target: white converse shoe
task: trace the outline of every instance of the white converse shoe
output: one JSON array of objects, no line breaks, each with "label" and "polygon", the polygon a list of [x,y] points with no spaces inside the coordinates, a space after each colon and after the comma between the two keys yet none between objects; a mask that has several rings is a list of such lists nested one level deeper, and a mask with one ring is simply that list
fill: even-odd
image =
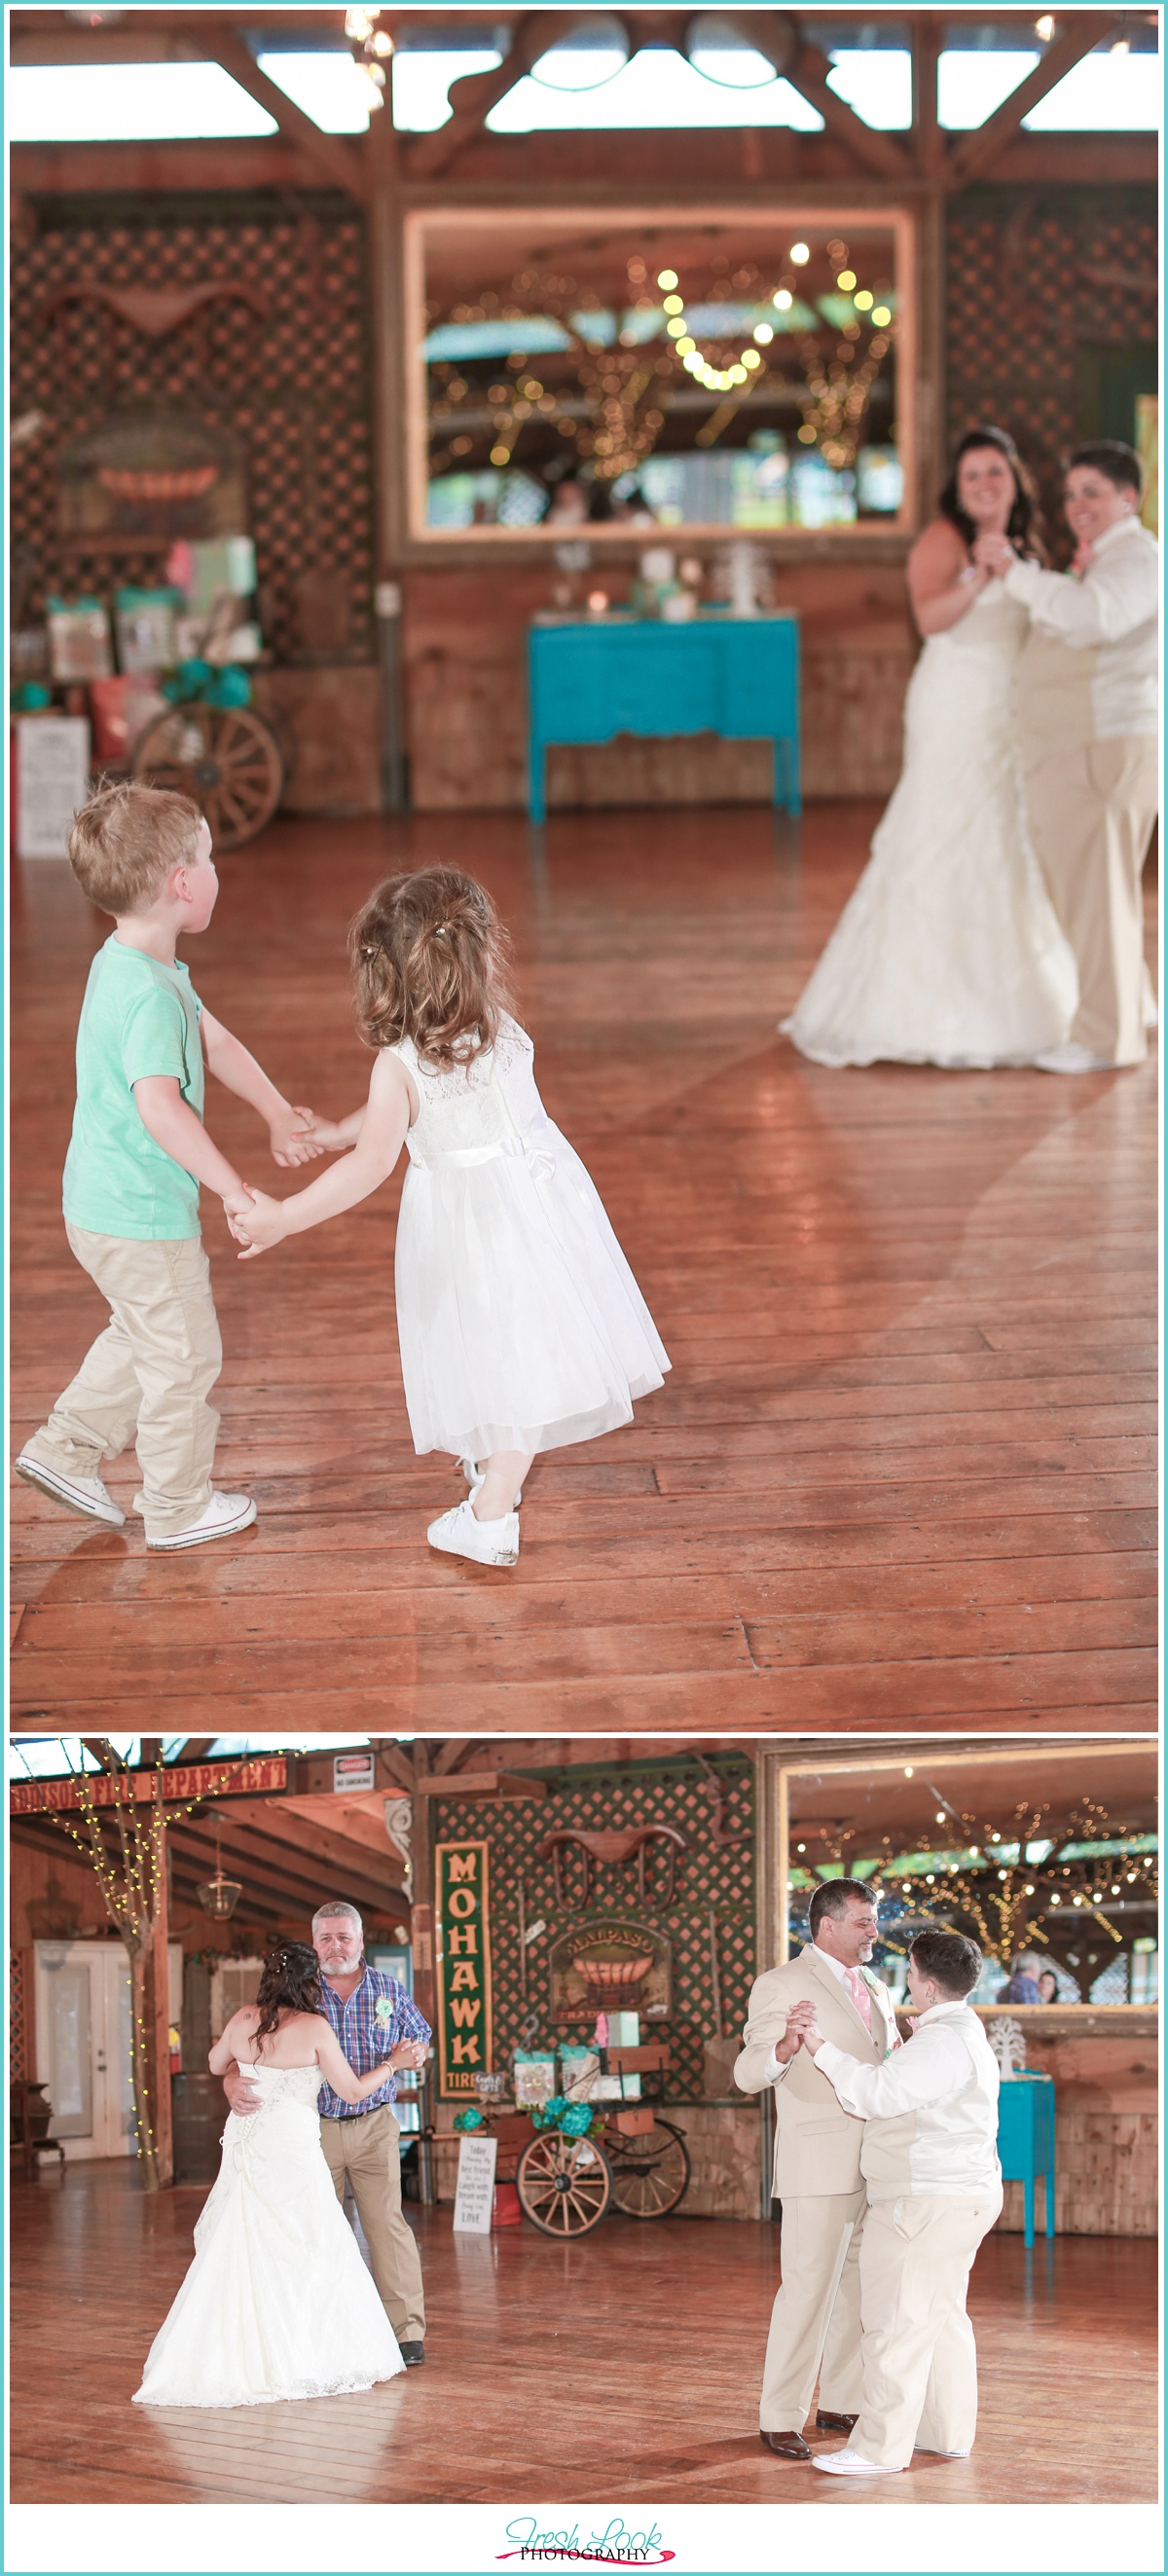
[{"label": "white converse shoe", "polygon": [[125,1515],[110,1495],[100,1477],[68,1477],[46,1465],[29,1452],[22,1452],[14,1462],[14,1473],[69,1511],[83,1517],[89,1517],[112,1527],[125,1526]]},{"label": "white converse shoe", "polygon": [[428,1527],[427,1536],[431,1547],[486,1565],[512,1567],[518,1562],[520,1544],[520,1531],[517,1511],[513,1511],[499,1519],[488,1521],[476,1519],[469,1499],[442,1515]]},{"label": "white converse shoe", "polygon": [[[467,1482],[472,1500],[484,1481],[485,1471],[473,1458],[465,1457],[458,1462]],[[515,1496],[514,1508],[518,1509],[523,1499],[522,1488]]]},{"label": "white converse shoe", "polygon": [[147,1548],[159,1551],[173,1551],[191,1547],[236,1534],[255,1522],[258,1510],[254,1499],[246,1495],[213,1491],[206,1507],[199,1519],[183,1531],[157,1538],[147,1538]]},{"label": "white converse shoe", "polygon": [[1068,1041],[1037,1056],[1034,1061],[1038,1068],[1052,1073],[1069,1075],[1116,1069],[1113,1060],[1097,1057],[1085,1046],[1073,1040]]},{"label": "white converse shoe", "polygon": [[896,2467],[874,2463],[847,2448],[837,2451],[820,2454],[814,2458],[813,2465],[816,2469],[833,2474],[862,2477],[881,2477],[902,2472]]}]

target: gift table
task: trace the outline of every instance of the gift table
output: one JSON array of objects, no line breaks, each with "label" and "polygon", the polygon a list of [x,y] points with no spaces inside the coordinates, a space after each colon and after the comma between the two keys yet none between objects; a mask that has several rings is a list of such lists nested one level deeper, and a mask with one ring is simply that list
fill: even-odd
[{"label": "gift table", "polygon": [[529,816],[537,824],[546,820],[546,752],[554,744],[606,743],[619,734],[672,738],[710,731],[731,740],[771,739],[774,749],[774,803],[799,814],[799,629],[792,612],[742,618],[714,613],[676,622],[617,613],[584,617],[542,615],[531,622],[528,654]]},{"label": "gift table", "polygon": [[[667,2216],[681,2204],[690,2180],[690,2161],[683,2133],[646,2101],[595,2101],[585,2094],[561,2104],[555,2118],[545,2109],[525,2110],[507,2103],[483,2111],[474,2126],[498,2141],[497,2182],[514,2181],[523,2213],[540,2231],[561,2239],[590,2232],[614,2203],[626,2215],[643,2220]],[[660,2044],[599,2050],[600,2071],[606,2075],[661,2074],[668,2063],[668,2050]]]}]

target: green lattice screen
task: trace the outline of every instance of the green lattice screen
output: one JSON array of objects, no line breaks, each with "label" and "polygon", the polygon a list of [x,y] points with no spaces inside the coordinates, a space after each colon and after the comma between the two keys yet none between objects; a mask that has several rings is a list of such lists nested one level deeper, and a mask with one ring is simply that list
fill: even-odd
[{"label": "green lattice screen", "polygon": [[[653,2022],[641,2037],[667,2037],[672,2058],[665,2091],[674,2100],[701,2098],[705,2092],[703,2042],[716,2034],[710,1959],[710,1907],[717,1923],[723,2030],[740,2032],[755,1970],[753,1775],[745,1756],[718,1753],[710,1762],[723,1797],[722,1832],[748,1838],[728,1850],[715,1846],[707,1780],[692,1759],[545,1773],[551,1788],[542,1802],[435,1799],[434,1839],[472,1836],[491,1840],[494,2064],[506,2068],[526,2017],[539,2011],[541,2045],[554,2037],[582,2038],[580,2026],[554,2028],[549,2019],[548,1951],[557,1934],[605,1916],[645,1922],[670,1939],[673,1956],[673,2014],[669,2023]],[[645,1901],[639,1898],[636,1865],[597,1865],[588,1910],[579,1904],[580,1864],[574,1853],[564,1860],[564,1904],[556,1904],[552,1861],[537,1859],[538,1846],[556,1829],[622,1827],[651,1822],[669,1824],[686,1834],[687,1850],[679,1855],[674,1898],[666,1907],[664,1845],[647,1854]],[[527,2002],[519,1994],[518,1881],[525,1882],[527,1924],[543,1919],[548,1931],[527,1949]]]}]

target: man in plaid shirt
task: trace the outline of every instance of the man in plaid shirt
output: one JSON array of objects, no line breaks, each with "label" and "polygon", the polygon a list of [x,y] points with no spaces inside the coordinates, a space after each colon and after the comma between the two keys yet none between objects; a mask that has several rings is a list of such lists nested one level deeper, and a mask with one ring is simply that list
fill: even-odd
[{"label": "man in plaid shirt", "polygon": [[[341,2200],[348,2176],[371,2259],[374,2279],[407,2366],[423,2363],[425,2324],[422,2276],[416,2241],[402,2211],[398,2123],[391,2108],[398,2088],[393,2074],[361,2105],[346,2104],[325,2084],[320,2092],[321,2143]],[[359,1911],[344,1899],[325,1903],[312,1918],[312,1939],[320,1964],[325,2009],[347,2061],[359,2075],[388,2059],[395,2069],[420,2069],[429,2054],[430,2028],[398,1981],[365,1963]],[[259,2107],[260,2096],[250,2084],[245,2070],[237,2069],[224,2080],[230,2109],[245,2116]]]}]

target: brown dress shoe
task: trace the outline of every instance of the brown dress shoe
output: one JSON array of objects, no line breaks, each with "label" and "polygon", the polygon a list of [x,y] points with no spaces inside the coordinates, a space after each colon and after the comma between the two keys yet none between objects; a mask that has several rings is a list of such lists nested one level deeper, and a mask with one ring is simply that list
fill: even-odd
[{"label": "brown dress shoe", "polygon": [[800,2432],[794,2431],[776,2431],[762,2430],[760,2437],[764,2446],[777,2456],[801,2462],[807,2462],[811,2456],[810,2448]]},{"label": "brown dress shoe", "polygon": [[850,2433],[859,2420],[857,2414],[837,2412],[819,2409],[816,2415],[816,2428],[822,2430]]}]

